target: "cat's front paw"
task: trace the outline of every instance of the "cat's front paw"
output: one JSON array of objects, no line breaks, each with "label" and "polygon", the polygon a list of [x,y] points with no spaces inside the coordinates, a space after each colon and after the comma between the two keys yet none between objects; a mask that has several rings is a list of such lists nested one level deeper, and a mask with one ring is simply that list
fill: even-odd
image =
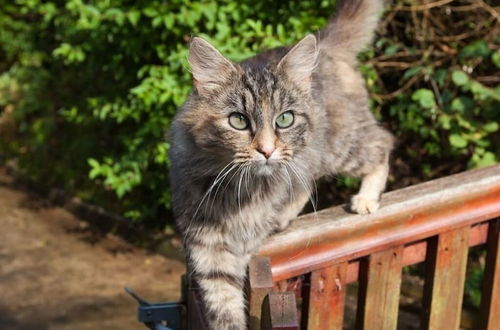
[{"label": "cat's front paw", "polygon": [[366,196],[360,195],[359,194],[352,197],[350,206],[351,210],[352,211],[359,214],[366,214],[375,212],[379,207],[379,202],[377,199],[373,199]]}]

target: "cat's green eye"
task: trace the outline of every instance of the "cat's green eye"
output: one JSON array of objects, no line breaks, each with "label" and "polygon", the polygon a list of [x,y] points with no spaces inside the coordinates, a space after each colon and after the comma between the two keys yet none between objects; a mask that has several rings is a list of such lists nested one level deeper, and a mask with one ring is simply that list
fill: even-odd
[{"label": "cat's green eye", "polygon": [[276,125],[280,128],[287,128],[289,127],[293,124],[294,120],[294,116],[292,112],[290,110],[279,115],[276,119]]},{"label": "cat's green eye", "polygon": [[229,117],[229,122],[232,127],[239,130],[244,130],[249,127],[249,122],[248,120],[244,115],[240,113],[234,112]]}]

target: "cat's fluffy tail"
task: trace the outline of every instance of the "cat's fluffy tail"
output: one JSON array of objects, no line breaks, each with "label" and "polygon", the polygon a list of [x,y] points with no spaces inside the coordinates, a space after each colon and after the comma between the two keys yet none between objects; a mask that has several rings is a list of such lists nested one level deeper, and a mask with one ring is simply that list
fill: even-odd
[{"label": "cat's fluffy tail", "polygon": [[353,58],[372,41],[384,4],[384,0],[339,0],[337,6],[337,11],[328,24],[320,33],[320,47],[332,55]]}]

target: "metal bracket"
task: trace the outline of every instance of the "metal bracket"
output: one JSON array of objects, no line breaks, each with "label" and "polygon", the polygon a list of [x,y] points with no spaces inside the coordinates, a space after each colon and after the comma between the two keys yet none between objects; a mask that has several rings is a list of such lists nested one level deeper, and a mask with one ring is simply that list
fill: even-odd
[{"label": "metal bracket", "polygon": [[182,330],[182,323],[185,307],[183,304],[172,302],[165,302],[152,304],[142,299],[129,288],[125,288],[125,291],[129,294],[139,303],[138,312],[138,320],[146,325],[149,329],[156,330]]}]

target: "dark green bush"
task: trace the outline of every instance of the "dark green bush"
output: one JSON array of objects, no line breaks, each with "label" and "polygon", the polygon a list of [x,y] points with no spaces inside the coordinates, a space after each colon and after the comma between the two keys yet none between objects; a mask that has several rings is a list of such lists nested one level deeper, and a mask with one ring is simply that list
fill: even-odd
[{"label": "dark green bush", "polygon": [[[263,49],[293,42],[323,26],[334,7],[332,1],[170,1],[80,0],[60,1],[22,0],[12,1],[0,0],[0,104],[3,109],[4,122],[0,134],[0,154],[17,160],[21,172],[38,182],[60,186],[85,199],[104,206],[143,223],[163,225],[169,220],[168,158],[169,143],[164,137],[176,109],[184,101],[190,90],[190,78],[187,61],[187,42],[192,34],[203,35],[232,59],[241,60]],[[361,55],[362,68],[373,96],[373,108],[376,114],[397,136],[400,142],[394,158],[393,188],[469,168],[491,164],[499,160],[498,126],[500,107],[499,71],[500,63],[498,20],[486,7],[472,6],[466,1],[457,1],[429,9],[411,6],[411,1],[398,1],[385,15],[375,47]]]}]

